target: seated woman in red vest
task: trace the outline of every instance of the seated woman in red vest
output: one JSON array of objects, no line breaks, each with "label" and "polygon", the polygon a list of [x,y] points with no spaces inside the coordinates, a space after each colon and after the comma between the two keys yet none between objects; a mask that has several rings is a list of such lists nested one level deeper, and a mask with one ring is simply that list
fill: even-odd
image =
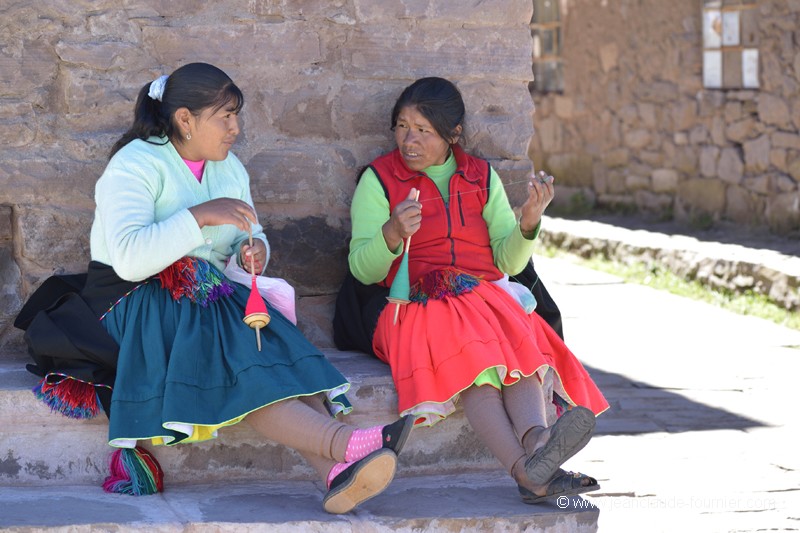
[{"label": "seated woman in red vest", "polygon": [[[561,465],[589,442],[595,426],[595,416],[609,406],[588,373],[555,332],[533,309],[529,291],[516,297],[504,274],[520,272],[531,257],[543,212],[554,196],[553,178],[543,173],[530,178],[527,197],[517,221],[500,179],[488,162],[465,153],[458,143],[466,109],[457,87],[443,78],[423,78],[403,90],[390,115],[397,149],[374,160],[360,177],[351,206],[352,230],[349,258],[350,272],[360,284],[391,287],[399,268],[405,277],[404,250],[408,251],[409,304],[398,307],[386,304],[379,313],[371,344],[375,354],[390,365],[399,400],[399,412],[414,416],[418,425],[432,425],[452,413],[459,398],[471,427],[514,478],[526,504],[599,489],[595,478],[561,469]],[[548,428],[545,396],[542,381],[548,370],[554,371],[554,392],[561,403],[560,418]],[[403,246],[413,236],[410,246]]]}]

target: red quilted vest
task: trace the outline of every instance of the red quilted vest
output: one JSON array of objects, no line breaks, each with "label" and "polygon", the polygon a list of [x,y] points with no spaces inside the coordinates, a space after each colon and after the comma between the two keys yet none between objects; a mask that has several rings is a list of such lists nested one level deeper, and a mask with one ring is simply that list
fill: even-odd
[{"label": "red quilted vest", "polygon": [[[487,161],[466,154],[459,145],[453,145],[452,149],[456,160],[457,168],[449,183],[449,200],[446,204],[434,182],[424,173],[409,169],[397,149],[376,159],[370,166],[382,184],[390,204],[390,212],[399,203],[406,199],[411,188],[420,190],[419,200],[422,204],[422,222],[419,231],[412,236],[409,252],[409,278],[411,285],[430,271],[447,267],[453,267],[491,281],[501,278],[503,274],[495,267],[487,226],[482,216],[483,209],[489,197],[490,166]],[[393,264],[387,277],[380,284],[388,287],[392,283],[402,258],[402,254]]]}]

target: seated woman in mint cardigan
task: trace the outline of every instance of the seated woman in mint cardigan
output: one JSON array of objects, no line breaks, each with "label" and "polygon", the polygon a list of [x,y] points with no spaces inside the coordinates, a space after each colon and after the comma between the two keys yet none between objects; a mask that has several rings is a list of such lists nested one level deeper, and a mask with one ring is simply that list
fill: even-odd
[{"label": "seated woman in mint cardigan", "polygon": [[[96,185],[96,210],[91,232],[91,264],[82,289],[63,300],[70,304],[36,314],[26,331],[35,363],[31,369],[45,378],[36,393],[67,415],[88,416],[93,409],[70,404],[78,389],[88,390],[87,403],[98,395],[110,419],[108,443],[122,451],[114,454],[106,490],[141,494],[161,489],[160,468],[151,453],[137,444],[142,442],[171,445],[214,439],[220,429],[245,420],[267,439],[295,448],[316,470],[329,489],[322,504],[329,513],[344,513],[386,489],[395,474],[396,460],[414,423],[409,416],[387,426],[359,429],[335,420],[335,415],[352,409],[345,396],[350,384],[281,312],[269,306],[270,322],[258,332],[264,349],[259,352],[251,329],[243,321],[249,288],[228,281],[221,272],[232,255],[241,267],[258,276],[268,265],[270,248],[251,201],[249,178],[244,166],[230,150],[239,133],[238,115],[245,101],[240,90],[223,71],[211,65],[193,62],[144,86],[138,95],[133,126],[113,146],[109,163]],[[82,339],[81,346],[53,354],[53,335]],[[40,327],[46,322],[58,327]]]}]

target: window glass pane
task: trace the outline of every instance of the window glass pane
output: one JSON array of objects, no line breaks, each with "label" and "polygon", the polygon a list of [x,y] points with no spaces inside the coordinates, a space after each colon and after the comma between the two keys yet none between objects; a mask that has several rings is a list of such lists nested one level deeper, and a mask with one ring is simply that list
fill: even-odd
[{"label": "window glass pane", "polygon": [[542,56],[542,41],[540,33],[537,29],[532,32],[532,40],[533,38],[532,47],[532,54],[534,58],[538,58]]},{"label": "window glass pane", "polygon": [[544,56],[553,55],[556,53],[555,42],[555,32],[552,30],[545,30],[541,32],[542,44],[542,51]]},{"label": "window glass pane", "polygon": [[718,10],[705,10],[703,14],[703,43],[705,48],[719,48],[721,45],[721,37],[722,27],[721,12]]},{"label": "window glass pane", "polygon": [[561,54],[561,29],[560,27],[554,30],[555,37],[554,54],[560,56]]},{"label": "window glass pane", "polygon": [[742,87],[742,61],[741,52],[737,50],[723,50],[722,55],[722,84],[723,88],[734,89]]},{"label": "window glass pane", "polygon": [[533,71],[534,79],[533,84],[534,90],[542,92],[555,92],[563,90],[563,67],[560,61],[541,61],[533,64]]},{"label": "window glass pane", "polygon": [[558,4],[559,0],[534,0],[533,5],[534,3],[533,23],[540,23],[555,22],[560,20],[559,13],[559,8]]},{"label": "window glass pane", "polygon": [[754,46],[758,44],[758,19],[757,10],[753,9],[746,9],[741,11],[741,44],[744,46]]},{"label": "window glass pane", "polygon": [[742,53],[742,86],[745,88],[758,88],[759,86],[758,59],[759,53],[758,49],[745,49]]},{"label": "window glass pane", "polygon": [[722,55],[721,51],[715,50],[705,50],[703,56],[703,83],[706,88],[722,88]]},{"label": "window glass pane", "polygon": [[728,11],[722,13],[722,46],[736,46],[740,44],[740,11]]}]

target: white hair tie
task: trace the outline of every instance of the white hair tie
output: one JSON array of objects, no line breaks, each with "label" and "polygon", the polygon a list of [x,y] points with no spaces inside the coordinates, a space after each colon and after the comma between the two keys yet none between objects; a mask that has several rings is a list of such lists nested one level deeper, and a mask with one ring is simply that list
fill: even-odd
[{"label": "white hair tie", "polygon": [[165,87],[168,77],[168,75],[163,75],[151,82],[149,89],[148,96],[152,99],[159,101],[162,101],[163,96]]}]

